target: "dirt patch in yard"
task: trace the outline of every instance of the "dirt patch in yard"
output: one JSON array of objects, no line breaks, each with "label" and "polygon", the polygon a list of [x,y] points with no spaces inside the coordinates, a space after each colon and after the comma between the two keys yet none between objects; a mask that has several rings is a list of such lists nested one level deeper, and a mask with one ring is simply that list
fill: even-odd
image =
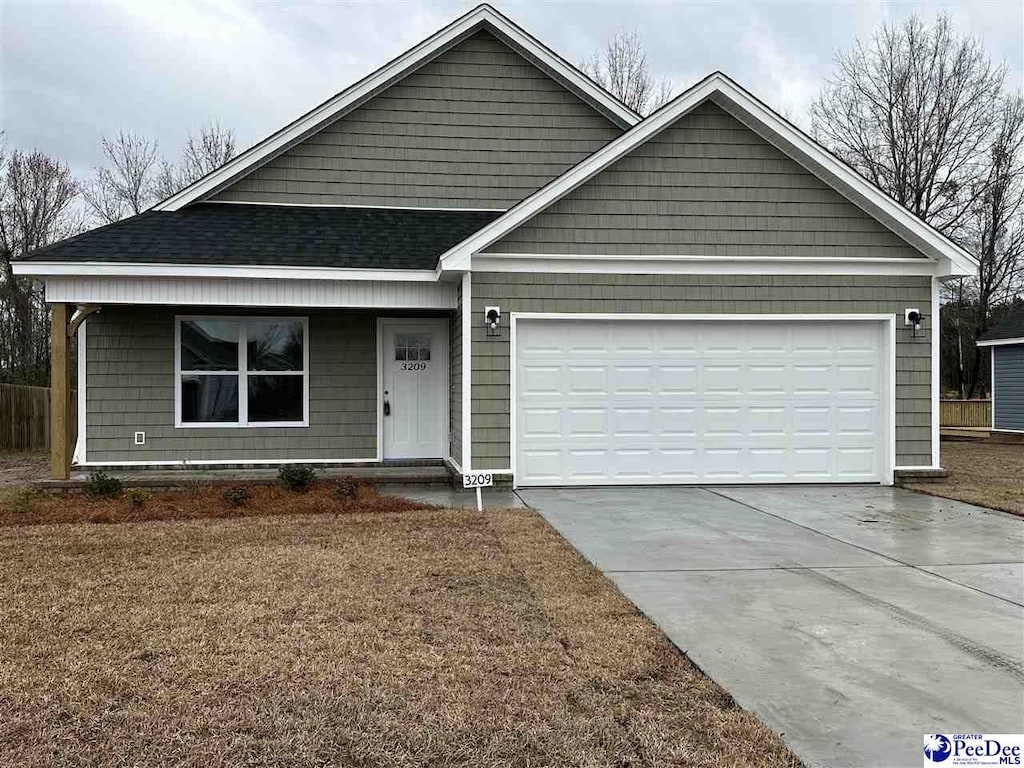
[{"label": "dirt patch in yard", "polygon": [[48,452],[6,452],[0,451],[0,487],[9,486],[20,486],[31,480],[42,478],[48,475],[50,458]]},{"label": "dirt patch in yard", "polygon": [[935,482],[903,483],[904,487],[933,495],[996,509],[1024,516],[1024,444],[1005,444],[976,441],[943,441],[941,448],[942,466],[950,473],[947,478]]},{"label": "dirt patch in yard", "polygon": [[779,738],[700,672],[534,512],[427,510],[377,514],[279,516],[103,525],[40,525],[0,528],[0,765],[352,766],[798,766]]}]

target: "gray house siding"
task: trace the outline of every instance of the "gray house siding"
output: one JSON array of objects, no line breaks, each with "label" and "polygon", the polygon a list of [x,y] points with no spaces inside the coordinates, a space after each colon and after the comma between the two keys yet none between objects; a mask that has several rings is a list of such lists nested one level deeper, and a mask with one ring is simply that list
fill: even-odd
[{"label": "gray house siding", "polygon": [[702,105],[485,250],[490,253],[566,254],[833,257],[923,257],[895,234],[710,100]]},{"label": "gray house siding", "polygon": [[214,196],[215,201],[340,204],[505,209],[530,194],[620,134],[622,130],[489,33],[479,31],[380,94]]},{"label": "gray house siding", "polygon": [[1024,430],[1024,344],[991,347],[993,356],[994,402],[994,428],[1006,430]]},{"label": "gray house siding", "polygon": [[[930,278],[881,276],[761,276],[541,274],[537,273],[473,273],[471,295],[473,317],[483,312],[484,305],[500,305],[504,316],[516,312],[712,314],[883,313],[901,317],[906,306],[929,307],[931,299]],[[510,466],[510,352],[508,328],[500,338],[487,338],[483,326],[472,325],[472,432],[474,469],[504,469]],[[915,336],[898,321],[896,359],[896,462],[898,466],[931,466],[931,335],[926,331]],[[930,321],[935,311],[925,310]]]},{"label": "gray house siding", "polygon": [[[155,307],[109,307],[87,320],[87,461],[94,462],[153,461],[249,461],[275,459],[373,459],[376,455],[376,325],[374,315],[367,312],[298,310],[278,313],[309,318],[309,428],[174,428],[174,319],[176,314],[219,314],[214,311]],[[146,445],[133,445],[134,431],[146,431]],[[226,310],[220,314],[245,314]]]}]

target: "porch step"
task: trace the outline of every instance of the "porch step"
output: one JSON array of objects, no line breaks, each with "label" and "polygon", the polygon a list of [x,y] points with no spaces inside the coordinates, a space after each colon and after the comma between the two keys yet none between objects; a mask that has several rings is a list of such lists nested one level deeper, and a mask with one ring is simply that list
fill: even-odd
[{"label": "porch step", "polygon": [[[154,489],[177,489],[201,485],[272,485],[278,483],[278,468],[254,469],[203,469],[127,470],[112,468],[103,471],[121,480],[126,487]],[[452,484],[453,476],[447,465],[433,465],[407,466],[383,465],[316,468],[318,480],[331,481],[346,478],[381,483]],[[89,472],[76,471],[69,480],[40,479],[31,483],[32,487],[43,492],[79,492],[88,484]]]},{"label": "porch step", "polygon": [[944,469],[924,469],[920,470],[897,470],[895,473],[895,480],[898,485],[901,482],[938,482],[948,477],[948,471]]}]

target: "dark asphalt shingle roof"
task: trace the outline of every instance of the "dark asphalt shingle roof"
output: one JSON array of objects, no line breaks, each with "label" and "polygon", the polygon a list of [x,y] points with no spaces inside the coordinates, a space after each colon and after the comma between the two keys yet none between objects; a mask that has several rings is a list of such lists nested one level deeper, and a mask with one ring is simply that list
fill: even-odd
[{"label": "dark asphalt shingle roof", "polygon": [[499,216],[500,212],[277,206],[234,204],[197,204],[175,212],[150,211],[43,248],[23,258],[34,261],[295,266],[394,269],[434,269],[441,254]]},{"label": "dark asphalt shingle roof", "polygon": [[996,325],[985,333],[978,337],[977,341],[987,341],[1014,338],[1024,338],[1024,308],[1019,308],[1011,312],[1012,313],[1005,319]]}]

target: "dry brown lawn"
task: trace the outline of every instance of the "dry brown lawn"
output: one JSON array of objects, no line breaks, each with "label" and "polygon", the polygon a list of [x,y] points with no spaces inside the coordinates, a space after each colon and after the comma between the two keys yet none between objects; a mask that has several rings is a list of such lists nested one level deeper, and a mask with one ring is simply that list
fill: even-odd
[{"label": "dry brown lawn", "polygon": [[944,441],[941,446],[942,464],[950,475],[941,481],[929,483],[904,483],[905,487],[933,495],[979,505],[1024,516],[1024,444],[1004,444],[975,441]]},{"label": "dry brown lawn", "polygon": [[7,766],[523,766],[797,766],[779,738],[694,667],[597,572],[532,511],[419,510],[382,514],[294,515],[114,524],[9,525],[0,529],[0,765]]}]

